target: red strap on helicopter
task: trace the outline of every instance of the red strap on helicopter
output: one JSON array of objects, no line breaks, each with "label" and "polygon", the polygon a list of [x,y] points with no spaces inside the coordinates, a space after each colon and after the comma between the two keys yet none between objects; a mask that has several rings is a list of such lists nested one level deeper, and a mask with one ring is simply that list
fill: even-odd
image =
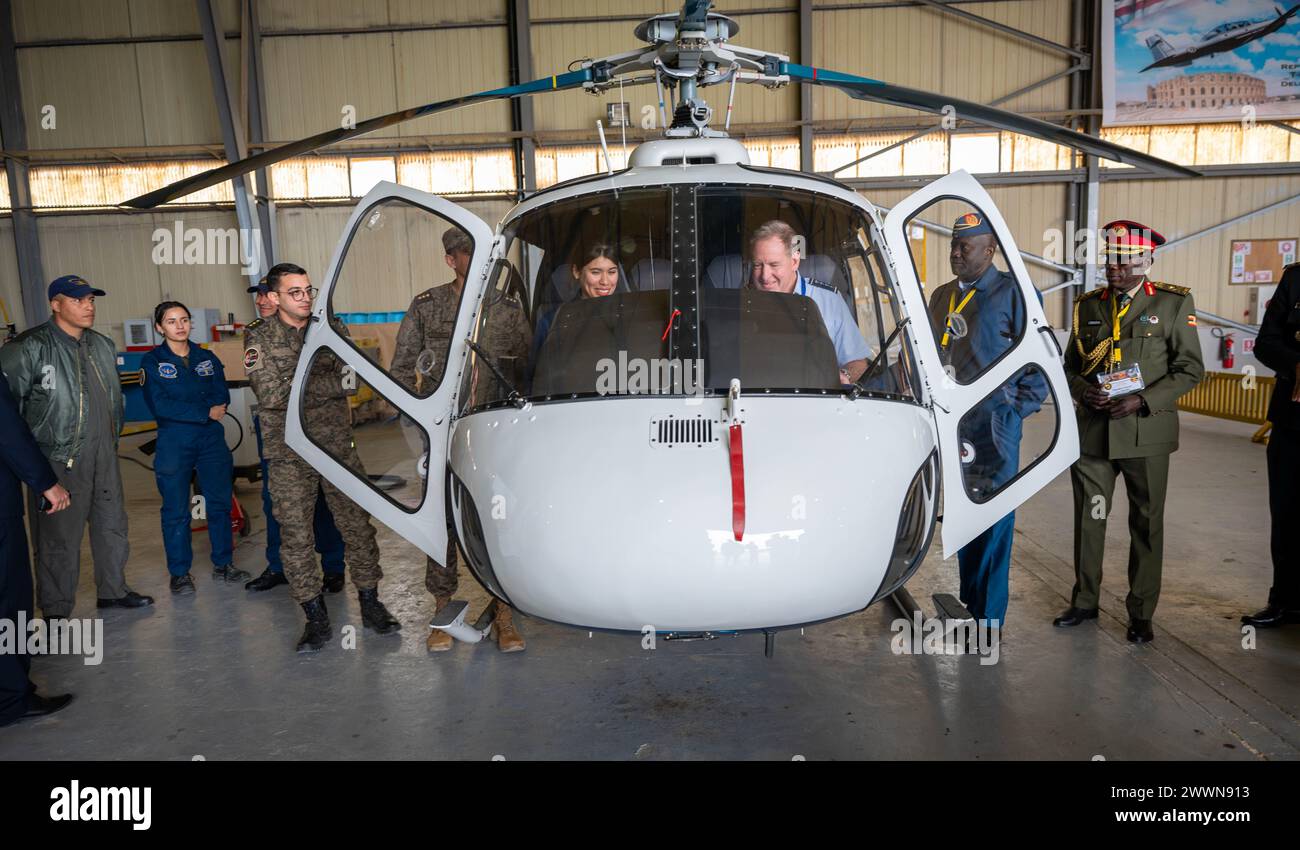
[{"label": "red strap on helicopter", "polygon": [[733,532],[737,541],[742,541],[745,525],[745,501],[742,428],[741,424],[732,424],[729,429],[729,448],[732,486]]},{"label": "red strap on helicopter", "polygon": [[661,341],[666,341],[671,330],[673,321],[682,314],[679,309],[674,309],[670,317],[663,333],[661,337]]}]

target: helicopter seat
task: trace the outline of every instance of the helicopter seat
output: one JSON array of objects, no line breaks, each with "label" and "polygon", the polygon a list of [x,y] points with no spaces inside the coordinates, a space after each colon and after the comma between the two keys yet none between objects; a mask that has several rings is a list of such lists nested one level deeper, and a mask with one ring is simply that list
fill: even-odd
[{"label": "helicopter seat", "polygon": [[632,269],[629,281],[633,290],[640,291],[665,290],[671,288],[672,270],[672,264],[671,260],[659,258],[647,258],[638,262]]},{"label": "helicopter seat", "polygon": [[852,314],[854,311],[853,295],[849,285],[845,279],[841,269],[841,265],[828,255],[818,254],[811,254],[801,261],[799,270],[804,276],[824,283],[831,286],[844,298]]},{"label": "helicopter seat", "polygon": [[712,288],[721,289],[740,289],[744,282],[744,264],[740,254],[725,254],[716,256],[708,265],[706,271],[707,285]]}]

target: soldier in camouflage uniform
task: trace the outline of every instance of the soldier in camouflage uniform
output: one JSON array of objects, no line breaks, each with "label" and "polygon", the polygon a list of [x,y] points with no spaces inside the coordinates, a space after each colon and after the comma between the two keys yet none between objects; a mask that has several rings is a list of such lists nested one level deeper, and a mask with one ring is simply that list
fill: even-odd
[{"label": "soldier in camouflage uniform", "polygon": [[[285,262],[271,268],[266,280],[277,312],[246,327],[244,363],[253,390],[258,399],[273,510],[282,530],[282,560],[293,598],[301,605],[308,619],[297,651],[318,651],[332,634],[322,591],[322,573],[315,560],[313,522],[317,491],[321,486],[344,541],[348,566],[357,591],[364,625],[382,634],[395,633],[401,626],[379,600],[377,587],[382,575],[374,531],[367,514],[285,444],[285,422],[293,380],[309,321],[314,290],[303,268]],[[303,406],[312,411],[313,440],[342,463],[365,475],[354,445],[342,364],[333,354],[324,354],[315,361],[304,389]]]},{"label": "soldier in camouflage uniform", "polygon": [[[415,395],[427,398],[442,381],[473,248],[469,235],[454,227],[443,234],[446,263],[456,275],[451,283],[432,287],[414,298],[401,323],[390,368],[391,376]],[[486,326],[477,341],[497,359],[526,356],[531,335],[521,305],[515,300],[508,298],[486,308]],[[450,602],[458,587],[455,534],[449,516],[447,553],[444,566],[429,557],[426,564],[426,587],[435,598],[436,610],[440,611]],[[526,644],[515,627],[510,607],[498,599],[493,624],[499,649],[504,652],[522,651]],[[433,628],[427,641],[428,651],[436,652],[450,650],[455,642],[449,633]],[[493,380],[489,374],[482,374],[484,381]]]}]

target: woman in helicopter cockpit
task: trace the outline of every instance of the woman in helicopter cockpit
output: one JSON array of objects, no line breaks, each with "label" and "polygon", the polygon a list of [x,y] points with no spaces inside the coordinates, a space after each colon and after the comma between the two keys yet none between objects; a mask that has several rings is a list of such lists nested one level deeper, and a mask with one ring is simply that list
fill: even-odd
[{"label": "woman in helicopter cockpit", "polygon": [[565,288],[570,294],[562,294],[557,280],[555,295],[558,300],[538,319],[529,358],[528,383],[531,387],[539,355],[557,313],[565,304],[579,299],[604,297],[613,294],[619,287],[619,267],[615,246],[601,243],[590,246],[587,251],[578,257],[578,261],[570,264],[568,269],[574,282]]}]

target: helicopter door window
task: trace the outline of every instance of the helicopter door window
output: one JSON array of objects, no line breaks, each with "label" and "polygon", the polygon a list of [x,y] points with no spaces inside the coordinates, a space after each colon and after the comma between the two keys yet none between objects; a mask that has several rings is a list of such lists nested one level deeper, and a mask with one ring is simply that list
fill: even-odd
[{"label": "helicopter door window", "polygon": [[329,315],[358,330],[354,335],[380,339],[378,366],[412,395],[422,398],[432,394],[443,378],[465,278],[476,245],[468,233],[449,220],[429,210],[400,199],[389,198],[374,205],[362,215],[350,239],[330,296]]},{"label": "helicopter door window", "polygon": [[966,490],[972,501],[982,503],[994,497],[1051,450],[1058,434],[1057,410],[1047,377],[1039,366],[1031,364],[1020,369],[964,415],[958,426],[962,475]]},{"label": "helicopter door window", "polygon": [[512,400],[512,394],[522,395],[527,376],[526,367],[533,333],[524,308],[526,293],[522,278],[513,262],[504,258],[496,263],[485,291],[478,321],[471,336],[475,343],[468,355],[468,367],[463,374],[460,398],[462,410]]},{"label": "helicopter door window", "polygon": [[[916,382],[913,360],[904,335],[895,333],[901,318],[899,298],[881,268],[878,253],[865,227],[859,229],[859,245],[863,249],[846,255],[846,265],[849,273],[854,299],[854,308],[859,331],[877,360],[871,362],[869,374],[864,374],[860,382],[868,391],[916,399]],[[881,346],[887,342],[889,347],[882,353]]]},{"label": "helicopter door window", "polygon": [[[925,293],[928,330],[933,336],[947,380],[964,386],[976,382],[1022,342],[1027,321],[1023,290],[1011,272],[998,237],[983,212],[966,201],[944,197],[923,208],[905,224],[908,231],[928,223],[952,229],[950,239],[908,240],[917,280],[935,281]],[[957,430],[963,482],[972,502],[987,502],[1050,451],[1058,432],[1057,412],[1048,378],[1039,366],[1031,363],[1015,372],[961,417]]]},{"label": "helicopter door window", "polygon": [[906,223],[908,227],[929,225],[952,229],[951,238],[908,241],[917,280],[936,282],[926,292],[928,327],[936,342],[947,378],[963,385],[973,383],[1016,346],[1025,333],[1026,313],[1022,292],[1010,270],[998,238],[981,211],[965,201],[941,198],[922,209]]},{"label": "helicopter door window", "polygon": [[[300,403],[303,429],[307,438],[396,506],[407,512],[416,512],[425,500],[429,441],[426,431],[411,418],[403,414],[354,370],[347,366],[327,347],[321,347],[313,357]],[[352,333],[349,341],[375,363],[381,356],[381,340],[361,333]]]}]

